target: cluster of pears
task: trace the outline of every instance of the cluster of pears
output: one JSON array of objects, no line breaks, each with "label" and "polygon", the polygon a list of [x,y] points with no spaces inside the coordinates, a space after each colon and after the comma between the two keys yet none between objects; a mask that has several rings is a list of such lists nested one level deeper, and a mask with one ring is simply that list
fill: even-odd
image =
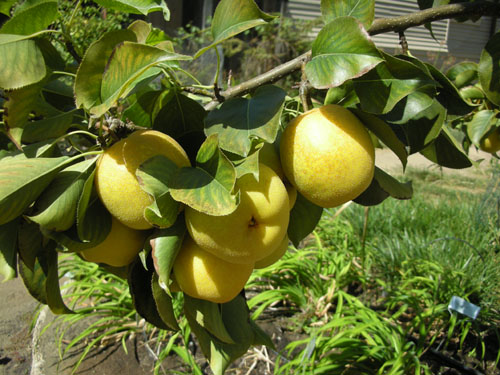
[{"label": "cluster of pears", "polygon": [[[235,189],[240,192],[240,203],[234,212],[224,216],[212,216],[186,206],[184,215],[187,233],[173,266],[173,279],[180,290],[193,297],[220,303],[228,302],[241,291],[254,269],[266,267],[281,258],[288,248],[287,232],[291,210],[296,200],[297,192],[316,205],[323,207],[334,207],[355,198],[369,186],[374,174],[374,148],[369,135],[362,124],[352,113],[340,106],[327,105],[307,112],[291,121],[282,134],[279,152],[270,143],[261,148],[258,178],[251,174],[245,174],[237,180]],[[107,238],[97,247],[83,251],[81,255],[86,260],[117,266],[129,265],[142,248],[152,226],[144,217],[143,210],[153,202],[153,198],[140,187],[135,172],[143,162],[156,155],[163,155],[180,167],[190,167],[189,158],[180,145],[170,136],[154,130],[140,130],[111,146],[99,159],[95,176],[95,185],[99,197],[112,216],[112,228]]]}]

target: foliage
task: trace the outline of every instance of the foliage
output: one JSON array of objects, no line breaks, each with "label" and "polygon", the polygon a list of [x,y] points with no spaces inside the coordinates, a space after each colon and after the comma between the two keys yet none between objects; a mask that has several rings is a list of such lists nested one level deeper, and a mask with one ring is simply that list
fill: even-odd
[{"label": "foliage", "polygon": [[[109,214],[95,194],[94,176],[98,155],[135,129],[151,128],[169,135],[185,149],[193,166],[178,168],[161,158],[150,158],[137,169],[137,183],[152,197],[145,216],[152,228],[140,254],[131,265],[118,269],[102,266],[110,274],[126,275],[134,309],[149,323],[163,330],[185,329],[178,335],[193,331],[214,373],[221,374],[253,345],[273,345],[252,319],[243,293],[225,304],[216,304],[184,296],[181,312],[171,294],[170,270],[187,229],[180,210],[170,211],[179,202],[216,217],[232,213],[239,203],[238,181],[247,174],[259,175],[259,152],[265,142],[278,147],[280,135],[289,120],[314,105],[339,104],[355,112],[375,138],[394,152],[405,166],[409,154],[420,153],[440,166],[460,169],[473,165],[466,154],[469,144],[479,146],[482,139],[499,126],[499,33],[491,36],[477,64],[462,64],[451,68],[446,74],[406,53],[395,57],[379,50],[370,37],[385,20],[373,20],[374,0],[365,0],[360,8],[352,1],[322,2],[323,22],[309,52],[275,68],[271,73],[251,78],[235,87],[222,84],[219,47],[258,27],[264,28],[277,17],[262,12],[253,0],[222,0],[216,8],[210,28],[210,41],[195,51],[180,53],[167,35],[141,19],[114,30],[122,14],[146,14],[160,10],[167,21],[170,13],[164,0],[95,0],[96,5],[119,12],[109,29],[93,43],[77,33],[75,18],[88,2],[77,0],[69,19],[62,15],[57,0],[33,0],[16,4],[9,2],[0,9],[9,18],[0,28],[0,88],[2,92],[2,136],[0,159],[0,269],[5,280],[16,276],[17,269],[30,293],[56,313],[73,313],[60,294],[60,253],[78,252],[102,242],[109,234]],[[356,363],[364,368],[366,357],[362,351],[374,352],[381,371],[406,372],[423,352],[403,338],[405,325],[393,327],[339,288],[329,298],[337,303],[337,318],[325,324],[331,334],[341,318],[348,325],[364,320],[376,321],[367,333],[356,333],[348,337],[336,336],[338,343],[362,350]],[[322,265],[311,260],[306,252],[299,256],[310,272],[300,281],[311,288],[308,296],[295,285],[287,285],[286,292],[261,293],[248,302],[257,317],[269,304],[286,296],[297,306],[326,292],[322,279],[313,277]],[[370,186],[353,201],[366,206],[381,204],[387,198],[409,199],[413,192],[411,185],[377,168]],[[300,197],[290,214],[291,239],[297,244],[315,229],[323,209]],[[215,77],[207,84],[182,63],[201,60],[209,52],[216,53]],[[344,254],[335,259],[328,270],[339,284],[355,262],[353,255]],[[271,83],[300,69],[299,98]],[[421,288],[420,268],[428,268],[432,257],[413,264],[408,273],[410,286]],[[394,301],[393,307],[405,308],[399,312],[388,309],[394,318],[418,298],[427,299],[435,283],[418,295]],[[485,11],[482,3],[467,2],[474,20]],[[333,348],[318,335],[317,344],[320,359]],[[312,347],[306,347],[304,366],[315,367]],[[442,308],[424,305],[420,319],[426,318]],[[339,309],[344,303],[353,309],[342,316]],[[396,356],[380,349],[391,344]],[[423,9],[435,4],[418,2]],[[475,258],[466,264],[478,268]],[[469,19],[469,13],[463,12],[460,20]],[[332,371],[331,363],[319,371]],[[291,270],[290,280],[300,277]],[[67,64],[69,54],[76,64]],[[308,228],[297,234],[296,227]]]},{"label": "foliage", "polygon": [[[80,6],[75,8],[75,1],[69,0],[59,1],[59,9],[62,15],[58,21],[61,28],[70,23],[70,26],[65,31],[69,36],[75,49],[79,56],[82,56],[89,46],[100,38],[104,34],[110,31],[120,29],[130,24],[132,20],[129,14],[115,10],[109,10],[100,6],[94,2],[89,0],[83,0]],[[63,38],[60,39],[64,42]]]}]

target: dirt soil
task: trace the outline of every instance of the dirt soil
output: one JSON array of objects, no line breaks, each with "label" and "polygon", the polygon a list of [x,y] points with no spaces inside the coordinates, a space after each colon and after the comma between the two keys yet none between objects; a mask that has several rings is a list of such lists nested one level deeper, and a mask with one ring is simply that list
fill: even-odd
[{"label": "dirt soil", "polygon": [[[62,360],[59,357],[56,341],[57,333],[55,325],[41,334],[44,327],[55,318],[47,307],[39,308],[38,304],[29,294],[19,278],[0,284],[0,375],[69,375],[82,349],[78,348]],[[128,354],[118,345],[102,349],[95,353],[82,363],[76,374],[123,375],[148,375],[153,373],[154,358],[138,339],[128,343]],[[402,172],[401,162],[390,150],[377,150],[376,163],[380,168],[395,173]],[[411,155],[407,166],[415,168],[436,168],[432,163],[420,155]],[[443,168],[443,173],[462,173],[471,174],[478,173],[478,169],[474,167],[464,170],[454,170]],[[270,325],[269,332],[278,342],[284,337],[282,332],[275,332],[280,329],[275,325]],[[473,160],[490,159],[491,155],[481,152],[471,154]],[[76,335],[82,327],[77,325],[72,328],[72,334]],[[257,351],[253,353],[256,357],[265,355]],[[487,165],[489,160],[484,160],[480,165]],[[256,367],[253,373],[257,374],[259,370]],[[40,312],[36,319],[36,311]]]}]

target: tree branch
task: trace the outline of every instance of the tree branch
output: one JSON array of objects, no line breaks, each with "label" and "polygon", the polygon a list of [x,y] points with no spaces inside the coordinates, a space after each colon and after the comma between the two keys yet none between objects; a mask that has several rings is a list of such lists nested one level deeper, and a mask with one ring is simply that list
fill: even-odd
[{"label": "tree branch", "polygon": [[[226,100],[230,98],[242,95],[264,84],[276,82],[283,77],[294,72],[295,71],[301,69],[302,64],[310,60],[311,51],[309,51],[297,57],[262,74],[240,84],[219,92]],[[206,110],[212,110],[220,103],[217,101],[210,101],[205,107]]]},{"label": "tree branch", "polygon": [[500,4],[489,1],[478,1],[471,3],[460,3],[441,6],[424,10],[407,15],[398,17],[382,19],[376,19],[373,23],[368,31],[370,35],[375,35],[392,31],[397,32],[404,31],[409,28],[440,20],[454,18],[462,16],[500,16]]},{"label": "tree branch", "polygon": [[[371,35],[375,35],[388,32],[403,32],[407,29],[440,20],[454,18],[462,16],[493,16],[500,17],[500,4],[489,1],[477,1],[470,3],[460,3],[441,6],[420,11],[403,16],[391,18],[376,19],[367,32]],[[264,84],[275,82],[283,77],[301,69],[302,65],[311,59],[311,50],[300,56],[274,68],[267,72],[253,78],[238,85],[219,92],[220,95],[226,100],[238,96],[243,95]],[[213,110],[220,102],[215,100],[208,103],[205,107],[206,110]]]}]

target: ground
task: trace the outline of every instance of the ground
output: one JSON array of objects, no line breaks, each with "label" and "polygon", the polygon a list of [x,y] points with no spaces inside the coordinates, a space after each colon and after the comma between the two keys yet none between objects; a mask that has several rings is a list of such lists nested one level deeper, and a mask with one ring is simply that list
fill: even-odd
[{"label": "ground", "polygon": [[[55,318],[46,306],[38,310],[39,306],[36,302],[28,293],[19,278],[0,284],[0,352],[0,375],[67,375],[71,373],[72,367],[78,357],[78,350],[60,361],[56,341],[57,332],[54,326],[41,334],[42,329]],[[129,345],[127,355],[120,345],[103,349],[83,362],[76,374],[123,375],[140,375],[152,374],[154,359],[148,350],[141,344],[141,340],[132,340]],[[389,150],[377,150],[376,163],[382,169],[397,173],[402,171],[401,164],[398,158]],[[408,165],[414,168],[439,168],[420,155],[411,155]],[[452,170],[445,168],[441,169],[442,173],[462,173],[471,174],[479,172],[474,167],[464,170]],[[490,155],[485,153],[472,151],[471,156],[473,160],[490,159]],[[73,329],[75,335],[80,329],[76,325]],[[269,330],[277,329],[275,325],[270,325]],[[489,160],[484,160],[480,165],[486,165]],[[255,356],[265,355],[256,351]],[[37,320],[35,313],[40,310]]]}]

